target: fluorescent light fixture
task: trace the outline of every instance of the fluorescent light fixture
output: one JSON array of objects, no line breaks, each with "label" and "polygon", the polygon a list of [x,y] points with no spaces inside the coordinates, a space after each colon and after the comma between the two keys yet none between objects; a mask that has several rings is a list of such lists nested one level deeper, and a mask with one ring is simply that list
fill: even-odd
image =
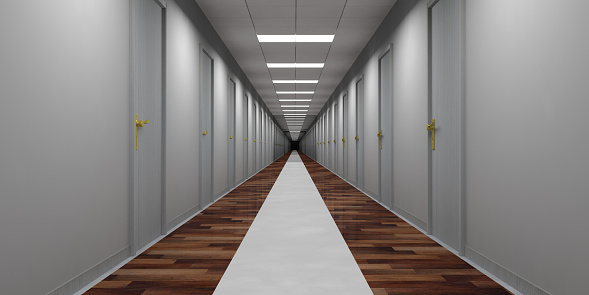
[{"label": "fluorescent light fixture", "polygon": [[322,68],[324,67],[324,63],[267,63],[267,67],[270,68]]},{"label": "fluorescent light fixture", "polygon": [[277,94],[314,94],[314,91],[276,91]]},{"label": "fluorescent light fixture", "polygon": [[273,80],[273,83],[278,84],[314,84],[318,83],[318,80]]},{"label": "fluorescent light fixture", "polygon": [[309,99],[279,99],[280,102],[310,102],[313,100]]},{"label": "fluorescent light fixture", "polygon": [[287,107],[297,107],[306,108],[310,106],[308,105],[282,105],[280,106],[284,108]]},{"label": "fluorescent light fixture", "polygon": [[282,43],[289,42],[289,43],[296,42],[315,42],[326,43],[333,42],[334,35],[257,35],[258,39],[260,43],[271,42],[278,42]]},{"label": "fluorescent light fixture", "polygon": [[289,110],[281,110],[284,112],[306,112],[309,110],[293,110],[287,109]]}]

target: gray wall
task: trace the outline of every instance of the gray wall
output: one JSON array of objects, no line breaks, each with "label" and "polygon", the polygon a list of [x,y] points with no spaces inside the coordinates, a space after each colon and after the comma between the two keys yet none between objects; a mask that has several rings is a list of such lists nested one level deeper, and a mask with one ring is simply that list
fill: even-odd
[{"label": "gray wall", "polygon": [[587,55],[589,51],[588,19],[589,3],[585,1],[466,1],[466,100],[467,247],[472,250],[553,294],[586,294],[589,237],[587,227],[589,223],[589,167],[587,125],[589,66]]},{"label": "gray wall", "polygon": [[[130,46],[130,1],[110,0],[72,0],[42,1],[24,0],[4,3],[0,13],[0,38],[3,44],[0,59],[0,238],[0,294],[71,294],[106,272],[129,256],[129,159],[133,134],[129,133],[134,119],[130,117]],[[237,83],[237,114],[241,114],[241,95],[245,92],[267,112],[266,107],[193,0],[168,1],[167,15],[166,102],[166,224],[169,229],[181,223],[208,204],[199,204],[198,170],[199,108],[199,45],[208,46],[215,57],[215,98],[216,150],[226,147],[226,104],[228,79],[232,76]],[[218,184],[226,184],[227,166],[220,157],[215,157],[216,193],[221,194],[229,189]],[[238,144],[237,161],[244,161]],[[250,127],[255,124],[250,116]],[[287,139],[280,131],[280,138]]]},{"label": "gray wall", "polygon": [[[167,79],[166,108],[166,211],[168,230],[209,204],[199,204],[198,188],[199,170],[199,139],[201,135],[198,121],[200,92],[199,85],[199,51],[204,47],[214,60],[214,129],[212,133],[214,137],[214,157],[213,161],[214,185],[214,198],[219,197],[228,192],[227,150],[229,141],[227,110],[229,93],[228,92],[229,78],[236,82],[236,112],[237,116],[236,127],[236,174],[238,179],[243,178],[242,168],[245,161],[242,150],[247,136],[250,143],[253,136],[242,134],[243,94],[247,93],[252,103],[256,103],[267,112],[267,108],[239,66],[220,39],[196,3],[191,0],[167,1],[167,56],[166,73]],[[255,123],[250,114],[249,125],[253,127]],[[248,153],[253,156],[253,147],[249,146]],[[271,164],[267,158],[263,166]],[[254,164],[250,156],[249,166]],[[251,169],[251,174],[259,171]]]},{"label": "gray wall", "polygon": [[89,0],[31,1],[4,2],[0,14],[0,37],[2,41],[2,53],[0,57],[0,238],[0,285],[2,294],[45,294],[127,247],[129,160],[129,111],[129,2],[117,0]]},{"label": "gray wall", "polygon": [[[585,277],[589,256],[584,254],[589,247],[587,231],[589,200],[589,159],[585,150],[589,143],[586,133],[586,111],[589,107],[587,82],[589,77],[589,37],[586,33],[589,21],[585,16],[589,3],[581,1],[468,0],[465,6],[465,34],[466,176],[466,259],[479,265],[524,294],[586,294]],[[365,127],[369,128],[377,122],[367,114],[374,112],[373,101],[377,99],[378,57],[391,43],[393,48],[394,199],[393,210],[425,230],[428,222],[428,160],[429,134],[424,130],[428,120],[428,1],[407,1],[399,0],[393,9],[349,71],[317,118],[322,117],[335,100],[340,104],[343,93],[348,91],[349,132],[346,136],[350,148],[346,154],[351,174],[348,180],[354,182],[355,143],[353,139],[355,120],[355,81],[363,75],[365,80]],[[320,132],[322,121],[318,119],[301,141],[308,152],[312,146],[319,148],[315,131]],[[377,154],[371,142],[365,148],[365,164],[374,163]],[[364,130],[364,140],[371,140],[376,131]],[[362,190],[369,192],[375,185],[367,180]],[[322,163],[326,157],[317,152],[314,157]],[[370,167],[365,167],[365,176],[374,177]]]}]

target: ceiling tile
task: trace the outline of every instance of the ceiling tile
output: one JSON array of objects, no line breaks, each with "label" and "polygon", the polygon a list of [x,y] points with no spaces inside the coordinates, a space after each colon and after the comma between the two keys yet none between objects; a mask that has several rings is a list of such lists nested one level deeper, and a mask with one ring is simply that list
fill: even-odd
[{"label": "ceiling tile", "polygon": [[322,71],[322,69],[296,69],[296,79],[301,80],[315,80],[319,79]]},{"label": "ceiling tile", "polygon": [[255,17],[254,19],[253,17],[254,26],[256,27],[260,26],[264,27],[271,26],[289,26],[294,27],[295,23],[295,19],[294,17],[290,18],[291,17],[287,18],[265,17]]},{"label": "ceiling tile", "polygon": [[248,8],[252,18],[262,17],[285,18],[295,18],[295,7],[290,7],[268,6],[253,6]]},{"label": "ceiling tile", "polygon": [[264,7],[271,6],[289,6],[294,7],[296,2],[296,0],[244,0],[239,0],[245,2],[249,6],[266,6]]},{"label": "ceiling tile", "polygon": [[328,53],[332,43],[298,43],[296,46],[296,62],[325,62]]},{"label": "ceiling tile", "polygon": [[338,17],[327,18],[319,17],[308,17],[306,18],[297,18],[297,27],[302,27],[317,26],[321,27],[330,26],[338,26],[338,25],[340,18]]},{"label": "ceiling tile", "polygon": [[364,0],[347,0],[346,5],[347,6],[394,6],[394,4],[398,1],[396,0],[372,0],[368,1]]},{"label": "ceiling tile", "polygon": [[296,34],[294,26],[292,27],[282,26],[278,27],[274,26],[256,26],[255,29],[256,34],[263,35],[285,35]]},{"label": "ceiling tile", "polygon": [[267,63],[274,62],[295,62],[295,43],[260,43],[260,44]]},{"label": "ceiling tile", "polygon": [[372,18],[352,17],[343,17],[339,25],[341,27],[351,26],[349,27],[367,27],[376,28],[379,26],[383,19],[381,18]]},{"label": "ceiling tile", "polygon": [[328,17],[335,18],[339,18],[342,16],[343,6],[328,6],[324,7],[318,6],[298,6],[297,9],[297,17],[300,18],[317,17],[321,18]]},{"label": "ceiling tile", "polygon": [[273,69],[269,69],[270,74],[272,78],[272,79],[279,80],[291,80],[296,78],[296,69],[287,69],[271,68]]},{"label": "ceiling tile", "polygon": [[297,0],[297,5],[300,6],[343,6],[346,4],[346,0]]},{"label": "ceiling tile", "polygon": [[300,26],[296,28],[296,33],[304,35],[307,34],[327,35],[336,34],[337,28],[337,26]]}]

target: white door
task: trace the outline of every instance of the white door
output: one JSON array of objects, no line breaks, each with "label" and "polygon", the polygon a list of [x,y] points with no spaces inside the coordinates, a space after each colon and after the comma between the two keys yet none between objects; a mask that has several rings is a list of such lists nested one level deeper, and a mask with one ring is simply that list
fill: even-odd
[{"label": "white door", "polygon": [[382,203],[392,208],[393,202],[393,179],[392,175],[393,161],[393,142],[392,140],[393,136],[392,132],[393,112],[392,106],[393,102],[392,73],[392,55],[391,50],[387,50],[379,59],[379,136],[379,141],[380,191],[379,196]]},{"label": "white door", "polygon": [[200,137],[200,185],[201,189],[200,206],[202,208],[212,202],[213,194],[213,167],[212,163],[213,155],[213,138],[214,134],[213,125],[213,99],[214,95],[213,91],[214,79],[214,61],[211,55],[203,49],[201,52],[201,73],[200,78],[201,82],[200,115],[201,136]]},{"label": "white door", "polygon": [[244,137],[243,140],[244,142],[243,147],[243,159],[244,163],[243,168],[243,173],[244,177],[242,180],[247,179],[248,175],[248,166],[249,162],[248,143],[249,121],[249,97],[244,93],[244,101],[242,105],[243,107],[243,125],[242,125]]},{"label": "white door", "polygon": [[367,136],[364,133],[363,107],[364,97],[364,82],[363,78],[356,82],[356,140],[356,179],[357,186],[362,190],[364,186],[364,165],[363,161],[364,145],[364,140],[363,136]]},{"label": "white door", "polygon": [[134,147],[134,197],[132,230],[133,234],[133,248],[134,252],[144,247],[156,238],[165,232],[164,220],[162,212],[162,121],[163,117],[162,112],[162,85],[163,11],[161,6],[153,0],[146,1],[132,1],[132,10],[135,15],[134,34],[132,47],[134,53],[132,71],[134,80],[132,92],[133,91],[136,143]]},{"label": "white door", "polygon": [[462,107],[461,16],[462,0],[442,0],[430,7],[431,35],[431,100],[430,104],[431,112],[431,119],[435,120],[435,128],[430,120],[430,135],[435,135],[435,146],[430,146],[431,156],[431,225],[429,229],[433,235],[451,247],[462,252],[461,247],[461,222],[462,215],[461,189],[462,119]]},{"label": "white door", "polygon": [[236,180],[236,139],[235,137],[236,133],[236,84],[233,80],[229,79],[228,112],[227,119],[228,117],[228,132],[229,138],[227,138],[228,142],[227,157],[228,170],[227,175],[228,175],[227,182],[227,188],[230,189],[234,187]]},{"label": "white door", "polygon": [[342,99],[343,121],[342,127],[343,131],[342,140],[343,165],[343,178],[348,180],[348,161],[349,153],[348,153],[350,141],[348,131],[348,124],[349,117],[347,104],[348,102],[348,96],[345,92]]}]

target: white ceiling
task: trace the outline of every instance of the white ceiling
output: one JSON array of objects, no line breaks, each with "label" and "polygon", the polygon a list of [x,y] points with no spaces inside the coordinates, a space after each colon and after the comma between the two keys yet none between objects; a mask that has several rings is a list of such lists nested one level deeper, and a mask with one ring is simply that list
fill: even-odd
[{"label": "white ceiling", "polygon": [[[201,8],[281,126],[282,130],[296,131],[305,130],[319,112],[368,41],[397,0],[195,0]],[[282,102],[282,104],[299,104],[310,105],[307,114],[303,126],[288,126],[283,112],[279,98],[295,98],[295,95],[278,95],[275,91],[290,91],[315,91],[315,95],[296,95],[296,98],[312,98],[312,102]],[[336,34],[333,43],[258,43],[257,34],[262,35],[287,35],[291,34],[308,35],[325,35]],[[320,62],[325,64],[324,69],[268,69],[266,63],[270,62]],[[272,80],[319,80],[319,84],[273,84]],[[296,141],[300,134],[292,133],[291,138]]]}]

